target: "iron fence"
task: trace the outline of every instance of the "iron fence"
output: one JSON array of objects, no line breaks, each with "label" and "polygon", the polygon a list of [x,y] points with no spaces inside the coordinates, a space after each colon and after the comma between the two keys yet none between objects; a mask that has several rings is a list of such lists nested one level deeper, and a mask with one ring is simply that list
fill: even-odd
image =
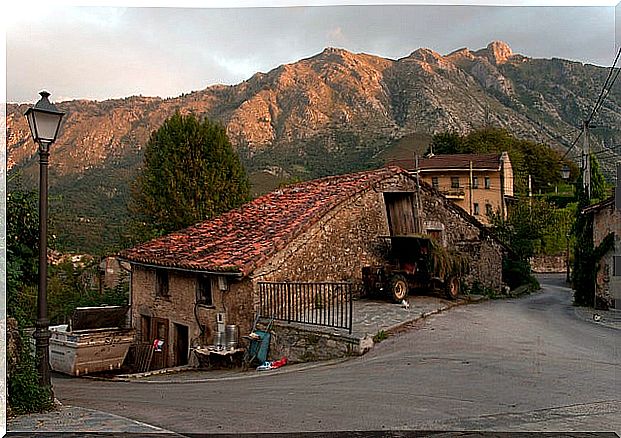
[{"label": "iron fence", "polygon": [[328,282],[313,283],[291,282],[259,282],[260,314],[265,317],[269,317],[276,320],[345,329],[352,333],[353,310],[352,291],[352,284],[347,282],[332,283]]}]

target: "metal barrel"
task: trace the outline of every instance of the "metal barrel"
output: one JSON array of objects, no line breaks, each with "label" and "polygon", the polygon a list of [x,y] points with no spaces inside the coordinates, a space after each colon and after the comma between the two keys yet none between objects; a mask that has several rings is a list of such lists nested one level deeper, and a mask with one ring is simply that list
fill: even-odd
[{"label": "metal barrel", "polygon": [[227,349],[234,349],[237,347],[238,341],[238,329],[237,325],[226,325],[225,328],[226,342],[225,340]]},{"label": "metal barrel", "polygon": [[226,343],[226,341],[225,332],[215,332],[214,343],[216,346],[220,346],[224,347]]}]

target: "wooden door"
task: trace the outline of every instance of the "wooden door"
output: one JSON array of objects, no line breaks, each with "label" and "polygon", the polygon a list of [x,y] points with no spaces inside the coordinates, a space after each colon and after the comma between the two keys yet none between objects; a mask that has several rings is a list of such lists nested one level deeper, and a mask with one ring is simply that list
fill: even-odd
[{"label": "wooden door", "polygon": [[179,366],[188,364],[189,341],[188,326],[180,324],[174,323],[175,331],[175,344],[174,342],[175,361],[174,366]]},{"label": "wooden door", "polygon": [[169,337],[169,321],[168,319],[152,317],[151,336],[151,342],[153,342],[157,339],[163,341],[161,351],[154,351],[151,363],[151,369],[159,369],[169,367],[169,354],[171,341]]},{"label": "wooden door", "polygon": [[384,197],[386,206],[390,235],[395,236],[411,235],[417,232],[414,214],[414,198],[412,193],[384,193]]}]

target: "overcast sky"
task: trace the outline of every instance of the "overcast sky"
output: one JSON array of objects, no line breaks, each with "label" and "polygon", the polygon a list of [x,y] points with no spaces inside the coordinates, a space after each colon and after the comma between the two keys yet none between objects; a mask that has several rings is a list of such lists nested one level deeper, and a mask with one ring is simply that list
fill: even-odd
[{"label": "overcast sky", "polygon": [[[311,56],[330,46],[397,59],[425,46],[444,55],[463,46],[474,50],[484,47],[493,40],[505,41],[518,53],[531,57],[556,57],[609,66],[615,57],[615,19],[621,8],[612,1],[600,0],[595,7],[561,6],[523,6],[542,2],[512,1],[513,6],[401,5],[387,6],[365,5],[360,1],[347,5],[312,7],[231,8],[227,9],[201,8],[81,6],[51,2],[34,7],[31,1],[24,0],[9,8],[6,21],[6,98],[8,102],[35,102],[39,90],[48,89],[54,101],[83,98],[102,100],[138,94],[167,97],[204,88],[215,83],[235,84],[248,78],[257,71],[266,72],[280,65]],[[567,1],[560,4],[595,4],[588,1]],[[235,4],[249,4],[240,0]]]}]

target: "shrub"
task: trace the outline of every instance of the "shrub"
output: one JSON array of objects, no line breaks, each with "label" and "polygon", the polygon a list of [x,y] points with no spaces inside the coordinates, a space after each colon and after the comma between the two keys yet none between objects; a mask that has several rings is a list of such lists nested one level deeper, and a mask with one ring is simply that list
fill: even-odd
[{"label": "shrub", "polygon": [[503,261],[503,271],[502,275],[504,283],[508,285],[512,290],[523,285],[528,285],[535,290],[540,288],[538,280],[532,275],[530,266],[528,262],[524,260],[513,260],[506,257]]},{"label": "shrub", "polygon": [[24,414],[36,412],[41,412],[53,409],[54,405],[51,387],[43,387],[39,385],[39,380],[34,355],[33,355],[27,338],[20,329],[21,347],[17,353],[19,357],[17,361],[13,358],[9,356],[8,360],[9,366],[7,372],[7,381],[8,403],[11,412],[15,414]]}]

